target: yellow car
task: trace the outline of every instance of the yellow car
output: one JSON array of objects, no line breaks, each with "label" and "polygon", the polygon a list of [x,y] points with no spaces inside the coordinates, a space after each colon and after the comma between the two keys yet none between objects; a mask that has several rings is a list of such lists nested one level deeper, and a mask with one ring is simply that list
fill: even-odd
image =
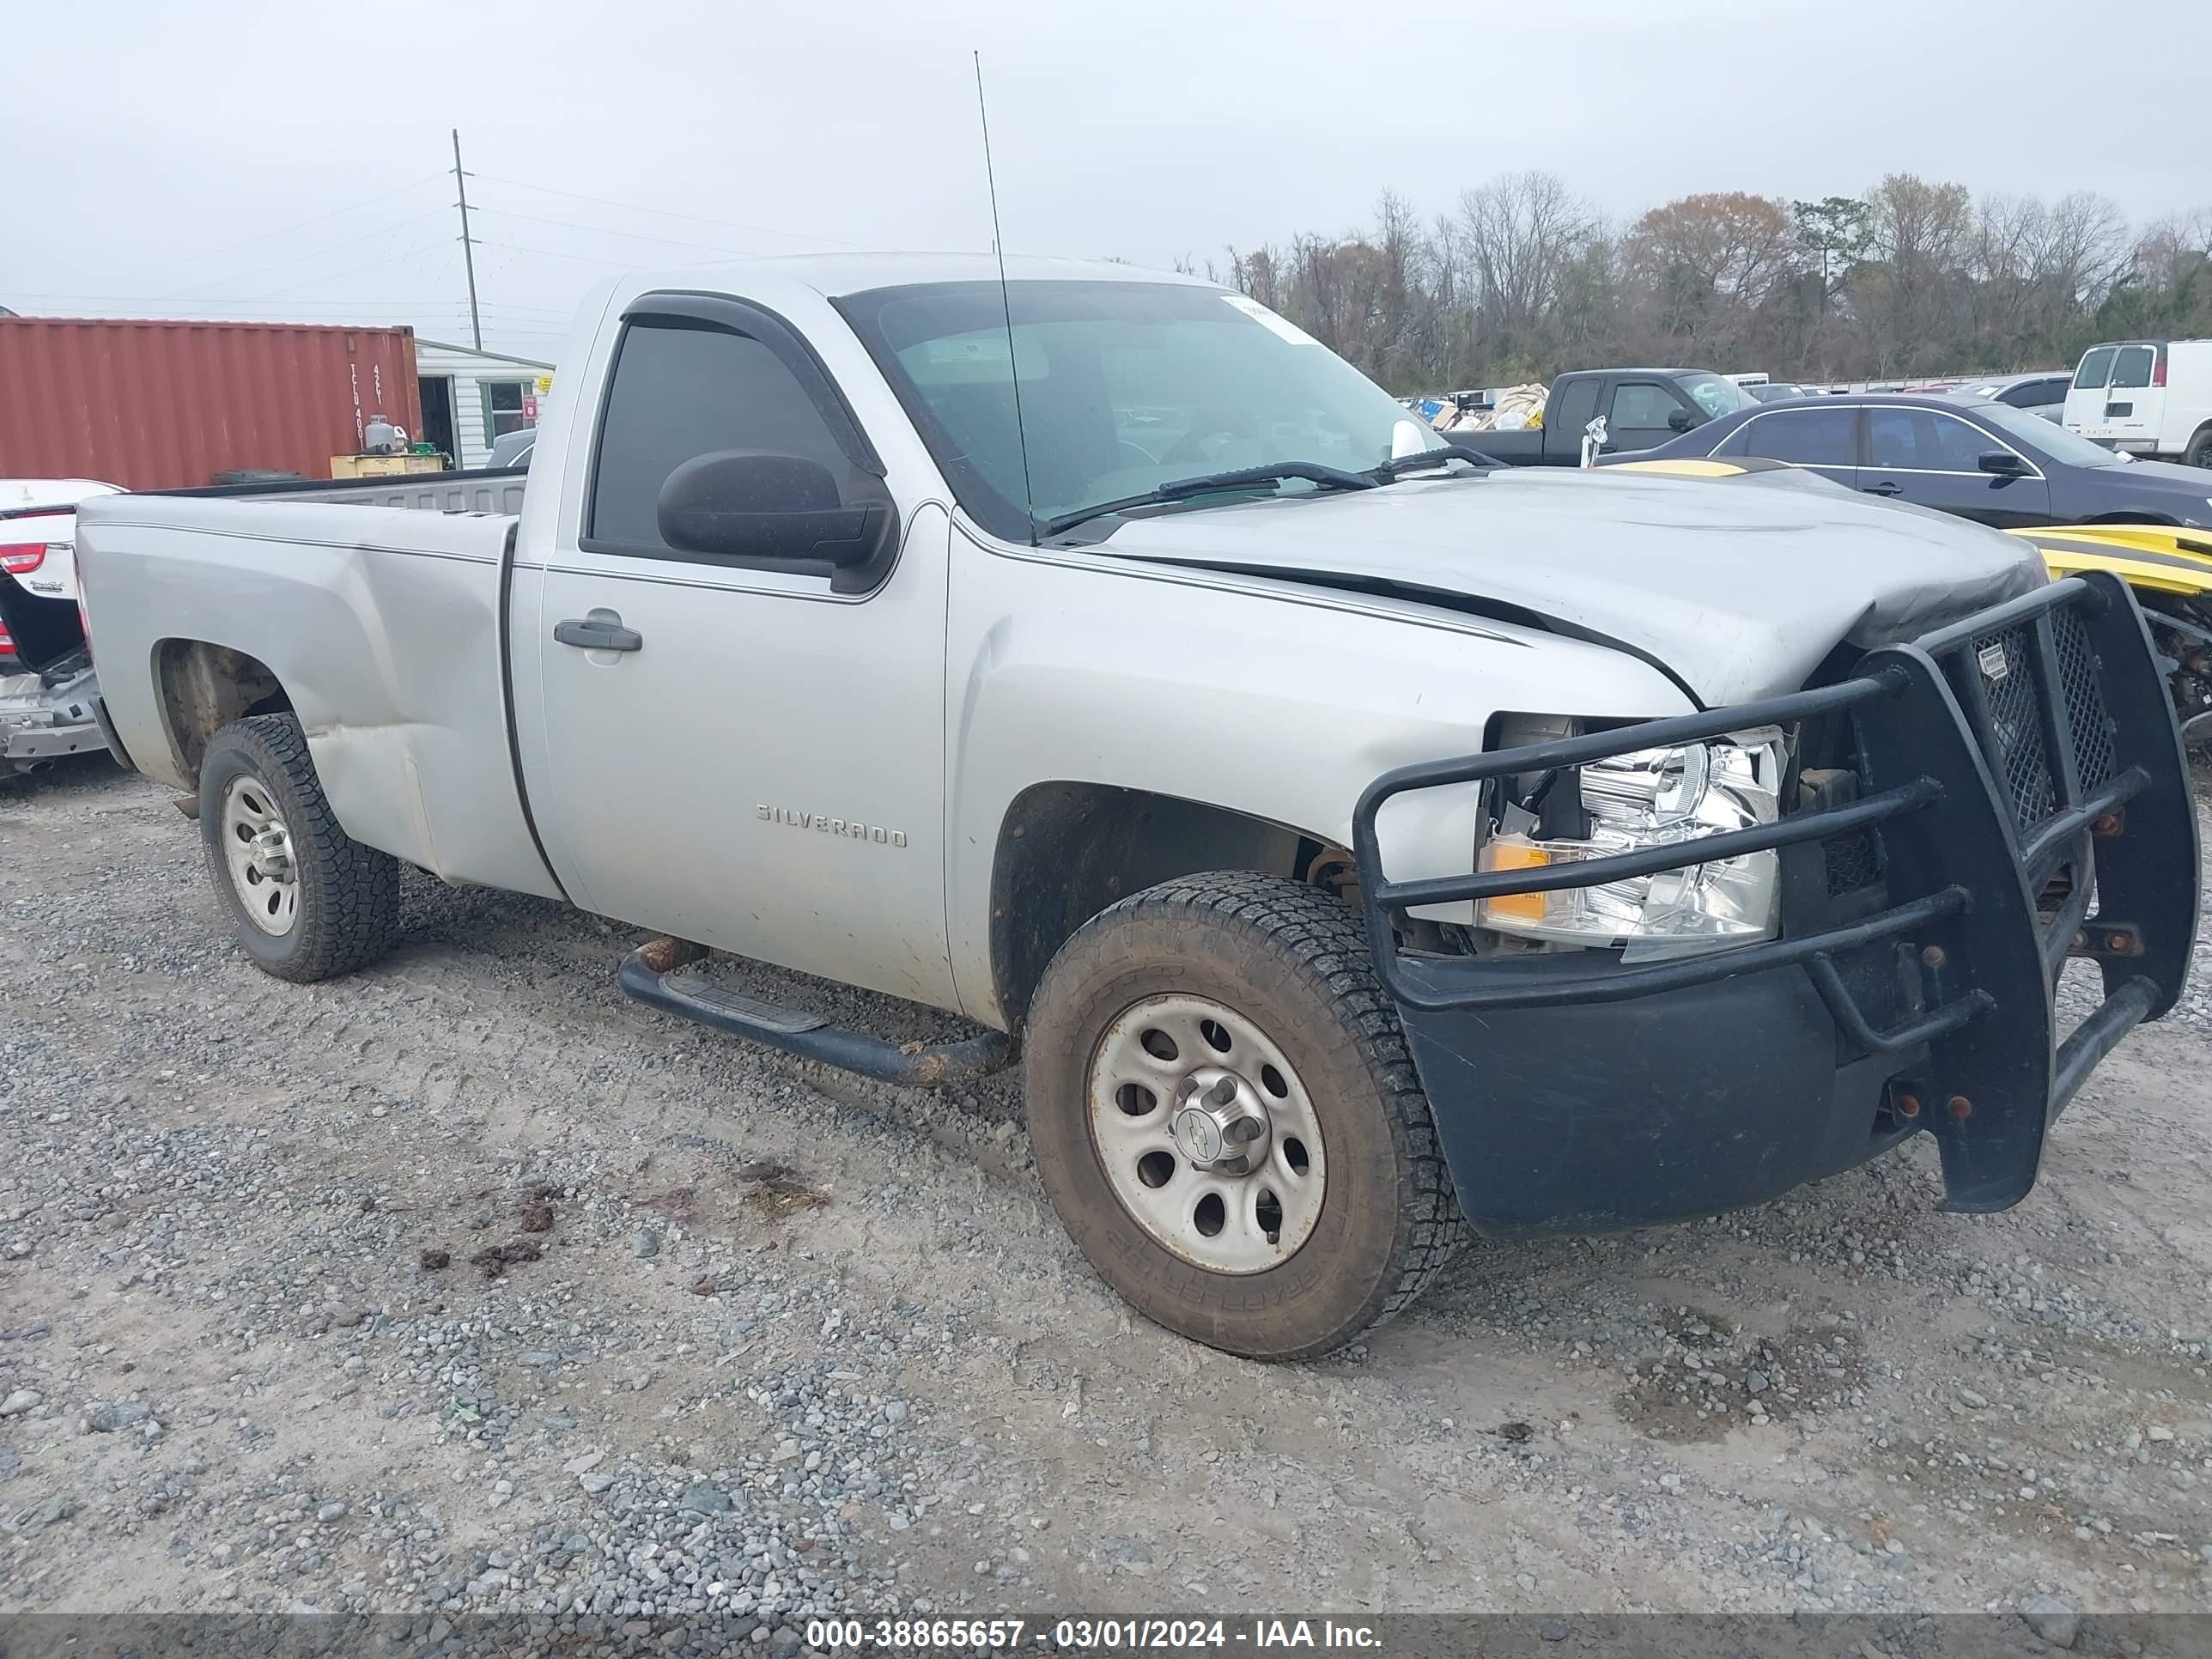
[{"label": "yellow car", "polygon": [[[2165,665],[2184,738],[2212,742],[2212,532],[2154,524],[2100,524],[2016,528],[2005,532],[2035,544],[2054,577],[2105,569],[2127,582],[2144,611],[2155,647]],[[1720,478],[1787,467],[1786,462],[1692,459],[1620,463],[1607,469]]]}]

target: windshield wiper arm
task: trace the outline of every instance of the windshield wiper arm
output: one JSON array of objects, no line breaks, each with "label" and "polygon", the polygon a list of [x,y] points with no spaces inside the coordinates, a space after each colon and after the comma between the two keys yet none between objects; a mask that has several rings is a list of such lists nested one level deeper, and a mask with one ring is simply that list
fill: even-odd
[{"label": "windshield wiper arm", "polygon": [[1044,534],[1055,535],[1091,519],[1138,507],[1170,502],[1197,495],[1292,479],[1306,481],[1324,488],[1356,490],[1376,488],[1379,480],[1368,475],[1310,462],[1285,461],[1199,476],[1161,484],[1148,491],[1060,514],[1044,522]]},{"label": "windshield wiper arm", "polygon": [[1443,464],[1453,459],[1462,460],[1480,467],[1498,468],[1506,465],[1496,458],[1462,446],[1454,444],[1416,452],[1385,461],[1368,475],[1380,481]]}]

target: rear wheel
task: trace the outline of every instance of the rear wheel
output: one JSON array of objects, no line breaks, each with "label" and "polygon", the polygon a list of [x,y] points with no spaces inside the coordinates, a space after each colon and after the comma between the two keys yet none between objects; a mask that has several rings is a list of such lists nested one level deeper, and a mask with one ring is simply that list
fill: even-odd
[{"label": "rear wheel", "polygon": [[2205,468],[2212,468],[2212,426],[2207,426],[2194,434],[2185,453],[2185,464]]},{"label": "rear wheel", "polygon": [[289,714],[252,716],[222,728],[209,744],[200,769],[199,817],[211,876],[231,915],[240,945],[265,972],[304,983],[355,970],[384,955],[397,933],[399,916],[398,861],[344,835],[323,794],[299,722]]},{"label": "rear wheel", "polygon": [[1157,1323],[1217,1347],[1260,1360],[1309,1358],[1343,1346],[1407,1304],[1453,1255],[1465,1231],[1395,1010],[1374,975],[1363,934],[1339,901],[1295,882],[1234,871],[1184,878],[1130,897],[1089,921],[1058,953],[1042,981],[1025,1035],[1029,1122],[1042,1176],[1063,1223],[1103,1278]]}]

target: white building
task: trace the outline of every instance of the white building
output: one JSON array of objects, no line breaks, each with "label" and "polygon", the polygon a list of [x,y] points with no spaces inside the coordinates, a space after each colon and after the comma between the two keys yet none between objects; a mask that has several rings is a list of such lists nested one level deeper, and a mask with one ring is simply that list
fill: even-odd
[{"label": "white building", "polygon": [[505,433],[536,423],[539,401],[549,386],[554,366],[547,363],[417,337],[416,363],[422,413],[422,430],[413,435],[438,447],[462,471],[485,467],[493,439]]}]

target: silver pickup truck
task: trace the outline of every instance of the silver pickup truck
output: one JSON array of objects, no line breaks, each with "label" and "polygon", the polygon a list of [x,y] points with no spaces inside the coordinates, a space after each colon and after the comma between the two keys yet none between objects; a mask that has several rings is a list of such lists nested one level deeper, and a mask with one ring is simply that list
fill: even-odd
[{"label": "silver pickup truck", "polygon": [[[127,763],[185,793],[239,941],[271,974],[313,981],[372,963],[398,928],[398,866],[568,902],[654,933],[619,965],[622,988],[647,1004],[826,1064],[920,1085],[963,1080],[1022,1058],[1035,1155],[1054,1205],[1097,1269],[1145,1314],[1200,1340],[1261,1358],[1322,1353],[1403,1307],[1464,1241],[1625,1227],[1758,1203],[1929,1132],[1954,1210],[2013,1205],[2037,1179],[2048,1124],[2116,1041],[2173,1006],[2191,956],[2198,861],[2184,762],[2137,610],[2115,580],[2049,580],[2032,546],[1969,524],[1861,498],[1786,469],[1723,481],[1620,470],[1503,471],[1450,447],[1299,330],[1235,292],[1095,264],[881,256],[779,261],[608,283],[575,323],[518,514],[414,512],[322,500],[112,496],[84,507],[80,560],[108,729]],[[969,1030],[903,1047],[730,992],[702,958],[720,951],[946,1010]],[[2102,964],[2103,1006],[2060,1042],[2052,986],[2069,955]]]}]

